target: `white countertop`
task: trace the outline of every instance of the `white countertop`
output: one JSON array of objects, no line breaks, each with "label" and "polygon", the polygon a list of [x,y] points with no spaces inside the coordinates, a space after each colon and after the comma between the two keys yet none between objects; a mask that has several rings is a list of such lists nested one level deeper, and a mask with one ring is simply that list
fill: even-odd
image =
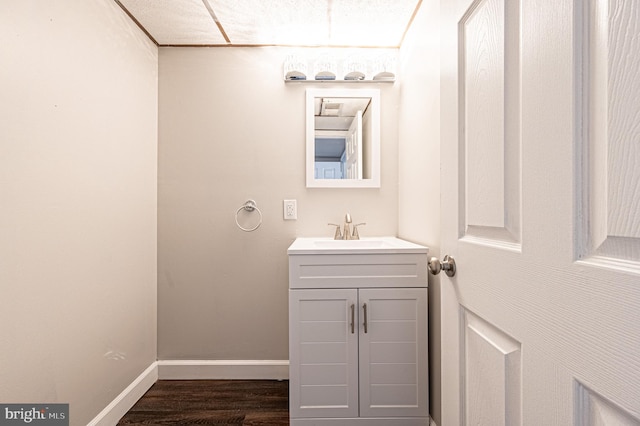
[{"label": "white countertop", "polygon": [[405,253],[428,253],[428,247],[420,245],[394,237],[367,237],[356,240],[337,240],[327,237],[298,237],[291,245],[287,251],[289,255],[330,254],[382,254]]}]

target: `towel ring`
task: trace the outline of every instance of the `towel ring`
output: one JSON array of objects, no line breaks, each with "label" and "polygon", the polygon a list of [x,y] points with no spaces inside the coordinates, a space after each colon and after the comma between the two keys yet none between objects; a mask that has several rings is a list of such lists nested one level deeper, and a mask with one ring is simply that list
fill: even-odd
[{"label": "towel ring", "polygon": [[[254,231],[260,227],[262,223],[262,218],[263,220],[262,214],[260,210],[257,206],[254,200],[249,199],[237,210],[235,216],[236,224],[242,231],[246,232],[250,232]],[[259,221],[257,225],[252,228],[245,228],[241,226],[238,220],[238,214],[243,210],[250,212],[257,211],[259,214]]]}]

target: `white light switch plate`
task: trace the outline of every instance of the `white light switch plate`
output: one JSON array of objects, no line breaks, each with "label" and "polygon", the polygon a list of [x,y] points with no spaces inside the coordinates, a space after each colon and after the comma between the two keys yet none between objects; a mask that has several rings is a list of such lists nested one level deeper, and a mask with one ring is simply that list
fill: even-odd
[{"label": "white light switch plate", "polygon": [[284,200],[283,205],[284,203],[284,219],[287,220],[297,220],[297,204],[296,200]]}]

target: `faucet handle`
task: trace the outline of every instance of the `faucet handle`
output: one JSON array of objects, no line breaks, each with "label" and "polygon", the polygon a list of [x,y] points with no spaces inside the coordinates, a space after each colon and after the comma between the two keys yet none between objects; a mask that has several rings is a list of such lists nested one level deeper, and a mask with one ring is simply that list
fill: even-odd
[{"label": "faucet handle", "polygon": [[352,239],[359,239],[358,226],[365,225],[367,224],[365,223],[358,223],[353,226]]},{"label": "faucet handle", "polygon": [[352,223],[352,219],[350,215],[350,213],[346,213],[345,218],[345,223]]},{"label": "faucet handle", "polygon": [[328,225],[337,227],[336,228],[335,234],[334,236],[334,240],[342,240],[343,238],[343,236],[341,232],[340,225],[332,223],[328,223]]}]

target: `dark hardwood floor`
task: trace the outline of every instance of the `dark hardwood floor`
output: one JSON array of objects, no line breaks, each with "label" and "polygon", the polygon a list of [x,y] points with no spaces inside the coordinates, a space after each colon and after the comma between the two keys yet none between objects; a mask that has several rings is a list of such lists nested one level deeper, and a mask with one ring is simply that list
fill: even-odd
[{"label": "dark hardwood floor", "polygon": [[288,401],[288,381],[251,380],[161,380],[154,384],[120,421],[117,425],[213,425],[272,426],[289,424]]}]

